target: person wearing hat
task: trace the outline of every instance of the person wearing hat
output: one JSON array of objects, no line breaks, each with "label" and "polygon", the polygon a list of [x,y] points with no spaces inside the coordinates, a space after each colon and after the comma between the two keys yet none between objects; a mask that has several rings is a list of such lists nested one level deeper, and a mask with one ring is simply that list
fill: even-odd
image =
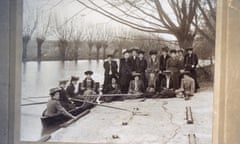
[{"label": "person wearing hat", "polygon": [[[86,77],[85,78],[82,83],[81,88],[82,92],[83,90],[83,95],[92,95],[96,94],[95,89],[95,82],[92,78],[93,72],[89,70],[88,71],[84,71],[86,72],[84,73]],[[90,99],[92,99],[91,97]]]},{"label": "person wearing hat", "polygon": [[132,80],[130,81],[128,93],[131,94],[139,94],[144,93],[145,89],[143,81],[140,79],[140,73],[134,73],[133,76],[134,76],[134,80]]},{"label": "person wearing hat", "polygon": [[179,79],[180,77],[180,73],[181,65],[179,60],[176,56],[176,51],[177,50],[173,49],[171,50],[170,51],[171,57],[167,60],[166,69],[171,71],[172,72],[171,76],[172,74],[173,85],[173,89],[175,90],[179,88],[180,87],[180,83]]},{"label": "person wearing hat", "polygon": [[126,50],[126,51],[123,52],[123,58],[120,59],[119,72],[119,83],[121,90],[122,93],[128,93],[129,83],[132,77],[132,72],[131,63],[129,57],[130,57],[129,53],[130,52]]},{"label": "person wearing hat", "polygon": [[130,51],[131,53],[131,57],[129,59],[131,64],[131,68],[133,73],[136,72],[137,68],[137,62],[139,58],[138,57],[138,53],[139,49],[137,47],[133,47]]},{"label": "person wearing hat", "polygon": [[59,82],[60,96],[59,100],[62,106],[67,110],[73,108],[73,102],[70,101],[67,95],[66,89],[66,85],[68,81],[69,80],[60,80]]},{"label": "person wearing hat", "polygon": [[190,72],[191,75],[195,81],[195,92],[197,92],[197,88],[198,89],[200,88],[197,80],[197,74],[196,70],[198,63],[198,57],[194,52],[193,54],[193,49],[194,48],[190,47],[186,49],[187,51],[187,53],[184,58],[184,64],[185,70]]},{"label": "person wearing hat", "polygon": [[177,57],[180,62],[180,67],[183,72],[184,68],[184,50],[183,49],[179,49],[178,51],[177,49]]},{"label": "person wearing hat", "polygon": [[104,63],[103,66],[105,71],[104,74],[104,81],[103,88],[104,88],[109,84],[111,83],[111,78],[113,77],[117,77],[118,75],[118,71],[117,73],[118,67],[117,63],[116,61],[112,59],[113,55],[109,55],[111,54],[107,55],[107,59]]},{"label": "person wearing hat", "polygon": [[166,77],[162,79],[161,84],[161,90],[159,94],[159,97],[162,98],[169,98],[176,97],[175,89],[173,87],[174,82],[173,81],[172,75],[172,71],[168,70],[164,71],[163,73],[165,76]]},{"label": "person wearing hat", "polygon": [[191,75],[189,71],[185,71],[180,74],[182,74],[181,85],[180,89],[182,89],[185,97],[185,99],[190,99],[188,98],[194,95],[195,87],[195,82],[193,78],[192,79]]},{"label": "person wearing hat", "polygon": [[47,106],[46,112],[45,115],[50,117],[58,114],[62,114],[70,118],[71,118],[75,119],[76,117],[71,114],[72,113],[67,112],[67,110],[61,105],[59,100],[60,98],[60,93],[61,89],[57,88],[52,88],[51,90],[50,88],[50,93],[51,99],[48,101]]},{"label": "person wearing hat", "polygon": [[154,72],[155,73],[157,74],[154,76],[157,76],[158,71],[159,73],[159,68],[160,64],[159,59],[157,56],[157,51],[153,50],[152,49],[149,53],[150,57],[147,63],[147,71],[146,69],[147,74],[147,78],[149,78],[150,73]]},{"label": "person wearing hat", "polygon": [[170,57],[168,54],[168,47],[167,46],[162,48],[162,52],[159,59],[160,60],[159,71],[159,75],[158,80],[159,78],[159,83],[161,83],[162,79],[166,78],[165,77],[165,74],[164,76],[163,71],[167,70],[166,69],[166,65],[167,61]]},{"label": "person wearing hat", "polygon": [[78,86],[77,88],[78,83],[77,83],[79,79],[79,77],[73,76],[72,75],[70,82],[70,83],[67,87],[66,92],[68,97],[71,98],[72,98],[78,95]]},{"label": "person wearing hat", "polygon": [[143,50],[139,50],[138,53],[138,57],[139,57],[136,64],[137,65],[136,70],[136,72],[141,74],[140,78],[143,82],[145,87],[146,86],[147,86],[146,72],[145,74],[145,72],[147,68],[147,61],[144,56],[144,52],[145,53]]},{"label": "person wearing hat", "polygon": [[[120,94],[121,92],[119,85],[117,81],[117,77],[111,77],[111,83],[108,84],[103,90],[103,94]],[[119,97],[114,97],[106,96],[108,97],[104,97],[104,101],[106,102],[110,102],[118,98]]]}]

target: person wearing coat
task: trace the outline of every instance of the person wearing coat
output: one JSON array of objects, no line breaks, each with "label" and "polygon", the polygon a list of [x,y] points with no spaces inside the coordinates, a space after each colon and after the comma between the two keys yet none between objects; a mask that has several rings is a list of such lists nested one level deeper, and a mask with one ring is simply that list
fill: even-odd
[{"label": "person wearing coat", "polygon": [[118,72],[118,67],[117,62],[112,59],[113,55],[109,55],[108,54],[107,59],[104,63],[103,66],[105,71],[104,74],[104,81],[103,88],[107,86],[107,85],[111,83],[111,78],[114,77],[118,77],[118,73],[117,70]]},{"label": "person wearing coat", "polygon": [[51,99],[48,101],[47,106],[46,112],[45,115],[49,117],[59,114],[62,114],[70,118],[75,119],[77,118],[74,116],[65,109],[61,104],[59,100],[60,98],[60,93],[61,89],[57,88],[52,88],[51,90],[50,88],[50,93]]},{"label": "person wearing coat", "polygon": [[198,56],[194,53],[193,52],[193,48],[191,47],[186,49],[187,51],[187,53],[184,58],[184,62],[185,70],[190,72],[191,73],[191,77],[194,79],[195,83],[195,92],[197,92],[197,89],[201,88],[200,87],[197,80],[197,75],[196,68],[198,64]]},{"label": "person wearing coat", "polygon": [[146,68],[147,79],[149,79],[149,74],[153,72],[154,72],[156,77],[158,77],[159,67],[160,66],[159,59],[157,56],[157,51],[153,50],[152,49],[149,53],[150,57],[148,61],[147,62],[147,70]]},{"label": "person wearing coat", "polygon": [[180,76],[180,67],[181,65],[179,60],[176,56],[176,51],[177,50],[173,49],[169,52],[171,53],[171,58],[170,58],[167,60],[166,69],[172,72],[172,76],[171,76],[173,80],[173,89],[175,90],[179,88],[180,86],[180,80],[179,82]]},{"label": "person wearing coat", "polygon": [[189,75],[191,75],[189,71],[185,71],[180,74],[182,74],[181,85],[180,89],[182,89],[185,97],[185,99],[189,99],[189,97],[193,96],[195,91],[195,83],[194,79]]},{"label": "person wearing coat", "polygon": [[79,79],[79,77],[72,76],[70,82],[70,83],[67,87],[66,92],[68,97],[71,98],[76,97],[78,94],[77,83]]},{"label": "person wearing coat", "polygon": [[147,61],[144,57],[144,53],[146,52],[140,50],[138,53],[139,56],[137,57],[139,57],[137,61],[137,62],[136,66],[137,64],[136,72],[139,73],[140,73],[140,79],[143,81],[145,88],[147,85],[146,73],[145,72],[147,68]]},{"label": "person wearing coat", "polygon": [[89,95],[96,94],[95,89],[95,82],[92,78],[91,76],[93,75],[93,72],[89,70],[87,71],[84,72],[84,73],[86,77],[85,78],[82,83],[81,88],[82,92],[83,90],[83,95]]},{"label": "person wearing coat", "polygon": [[138,53],[139,49],[135,47],[130,50],[131,54],[131,57],[129,58],[131,65],[132,73],[136,73],[137,69],[137,61],[139,60]]},{"label": "person wearing coat", "polygon": [[[111,79],[111,83],[108,84],[103,90],[103,94],[121,94],[121,92],[118,82],[117,84],[117,79],[116,77],[112,77]],[[120,95],[119,97],[114,96],[116,97],[106,96],[105,98],[104,96],[104,101],[106,102],[110,102],[117,99],[121,99]]]},{"label": "person wearing coat", "polygon": [[[163,71],[167,70],[166,69],[167,60],[171,57],[168,55],[168,47],[166,46],[167,47],[163,47],[162,50],[162,54],[160,55],[159,62],[160,66],[159,64],[159,82],[160,84],[163,78],[164,80],[165,76],[165,74],[164,76]],[[158,89],[160,89],[159,85],[158,84]]]},{"label": "person wearing coat", "polygon": [[130,81],[128,93],[131,94],[140,94],[145,92],[145,87],[143,82],[140,78],[140,74],[138,73],[136,73],[132,76],[134,76],[134,80],[132,80]]},{"label": "person wearing coat", "polygon": [[129,59],[129,51],[127,50],[123,50],[123,58],[120,59],[119,78],[119,82],[121,90],[121,92],[126,94],[127,93],[128,93],[129,84],[131,80],[132,76],[132,72],[131,63]]},{"label": "person wearing coat", "polygon": [[63,80],[59,81],[60,96],[59,100],[62,106],[67,110],[68,110],[74,107],[74,105],[72,101],[70,101],[67,95],[66,88],[66,83],[69,81],[67,80]]},{"label": "person wearing coat", "polygon": [[166,76],[162,79],[161,84],[161,92],[159,94],[161,98],[169,98],[176,97],[176,95],[174,87],[174,83],[172,75],[172,71],[166,70],[167,71],[163,71],[163,74]]}]

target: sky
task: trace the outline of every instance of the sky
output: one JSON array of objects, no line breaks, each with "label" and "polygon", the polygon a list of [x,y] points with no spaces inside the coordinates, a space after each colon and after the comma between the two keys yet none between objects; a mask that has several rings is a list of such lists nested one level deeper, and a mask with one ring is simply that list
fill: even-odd
[{"label": "sky", "polygon": [[[33,25],[34,19],[34,15],[36,15],[36,11],[40,12],[39,13],[39,27],[44,26],[47,22],[49,15],[51,15],[51,18],[58,17],[58,19],[63,25],[67,25],[69,22],[65,23],[69,20],[73,20],[76,26],[81,21],[83,21],[87,24],[96,24],[100,26],[106,24],[117,28],[122,27],[125,29],[132,29],[128,27],[118,23],[100,14],[86,8],[80,4],[75,0],[23,0],[24,2],[23,9],[23,25]],[[177,39],[173,36],[168,34],[161,34],[160,36],[165,39],[168,40],[175,40]],[[54,36],[50,36],[50,37],[54,39]],[[101,2],[100,0],[99,3]]]}]

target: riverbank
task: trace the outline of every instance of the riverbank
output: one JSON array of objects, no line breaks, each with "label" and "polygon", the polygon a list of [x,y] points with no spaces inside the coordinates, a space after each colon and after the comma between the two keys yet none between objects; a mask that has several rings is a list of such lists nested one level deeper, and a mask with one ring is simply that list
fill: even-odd
[{"label": "riverbank", "polygon": [[[55,142],[71,142],[94,143],[127,143],[136,144],[147,143],[177,144],[184,144],[188,143],[188,134],[195,134],[198,142],[202,144],[211,144],[212,138],[212,121],[213,99],[213,93],[212,86],[206,83],[195,96],[191,100],[187,101],[178,98],[168,99],[148,99],[142,103],[140,99],[134,100],[126,100],[122,102],[118,102],[108,103],[108,105],[125,108],[132,110],[135,108],[139,108],[139,112],[146,114],[148,116],[138,115],[132,116],[132,114],[127,112],[97,106],[87,115],[71,125],[69,127],[61,129],[52,134],[52,138],[48,141]],[[187,124],[185,118],[186,118],[185,109],[186,106],[191,106],[192,109],[194,124]],[[127,125],[122,125],[123,122],[127,122]]]}]

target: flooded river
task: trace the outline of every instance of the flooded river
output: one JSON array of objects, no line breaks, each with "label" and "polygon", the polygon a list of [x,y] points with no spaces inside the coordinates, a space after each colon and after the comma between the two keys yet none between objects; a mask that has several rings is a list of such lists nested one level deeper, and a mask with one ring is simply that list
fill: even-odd
[{"label": "flooded river", "polygon": [[[84,78],[84,72],[87,70],[91,70],[94,72],[93,79],[101,83],[103,82],[103,60],[98,61],[94,60],[91,61],[87,60],[80,60],[76,62],[74,61],[68,61],[64,62],[58,61],[45,61],[40,63],[36,62],[27,62],[22,65],[22,98],[21,103],[23,104],[30,103],[43,102],[48,100],[48,98],[35,98],[27,99],[30,97],[36,97],[47,96],[50,88],[58,86],[58,81],[62,79],[69,79],[73,76],[79,76],[81,82]],[[40,118],[43,111],[46,107],[46,104],[36,104],[38,105],[24,106],[21,107],[21,141],[35,141],[41,139],[42,127]]]},{"label": "flooded river", "polygon": [[[72,75],[80,77],[81,82],[84,78],[84,72],[87,70],[91,70],[94,72],[93,79],[98,82],[103,83],[103,72],[104,74],[103,65],[103,60],[98,61],[94,60],[91,61],[87,60],[80,60],[76,62],[74,61],[68,61],[64,62],[58,61],[45,61],[40,63],[36,62],[27,62],[22,65],[22,96],[21,103],[24,104],[42,102],[46,102],[49,98],[33,98],[29,99],[29,97],[35,97],[48,96],[49,89],[58,85],[58,81],[64,79],[70,79]],[[46,107],[46,104],[36,104],[38,105],[24,106],[21,107],[21,141],[36,141],[40,139],[42,134],[42,127],[40,119],[42,113]],[[200,61],[201,66],[208,65],[209,61]]]}]

